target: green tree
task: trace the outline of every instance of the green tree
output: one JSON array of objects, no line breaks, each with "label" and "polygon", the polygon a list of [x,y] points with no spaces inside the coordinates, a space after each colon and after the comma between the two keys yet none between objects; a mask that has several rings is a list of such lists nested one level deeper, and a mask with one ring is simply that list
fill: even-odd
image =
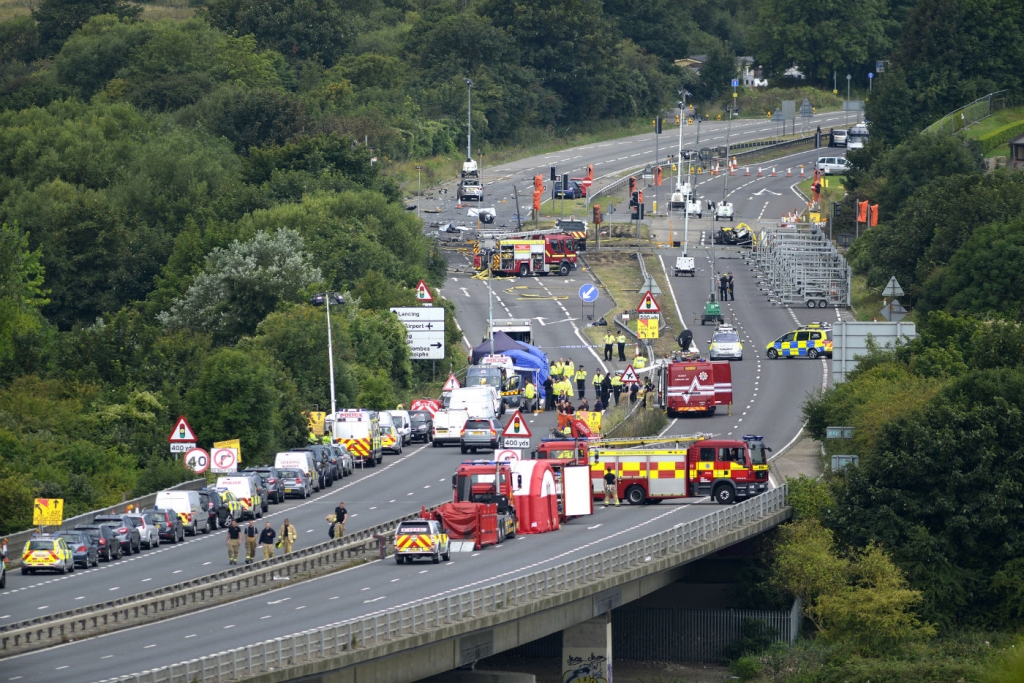
[{"label": "green tree", "polygon": [[16,226],[3,223],[0,227],[0,364],[13,357],[16,336],[39,326],[41,322],[37,311],[48,302],[43,285],[43,270],[40,250],[30,251],[28,236]]},{"label": "green tree", "polygon": [[136,17],[142,12],[141,8],[123,0],[42,0],[39,6],[32,11],[32,16],[38,24],[41,44],[44,50],[50,53],[56,53],[67,39],[93,16],[107,14],[113,14],[120,18]]},{"label": "green tree", "polygon": [[238,35],[254,35],[261,47],[271,49],[290,58],[301,59],[318,59],[329,65],[335,61],[351,38],[350,23],[346,21],[338,3],[333,0],[313,0],[257,2],[253,0],[214,0],[205,7],[205,16],[213,26]]},{"label": "green tree", "polygon": [[0,23],[0,65],[6,65],[11,62],[19,61],[27,64],[36,58],[39,48],[39,33],[37,25],[32,17],[22,17],[13,18]]},{"label": "green tree", "polygon": [[801,599],[805,613],[819,631],[825,626],[815,608],[820,598],[838,593],[845,584],[848,562],[837,555],[832,532],[815,519],[805,519],[779,527],[779,538],[774,550],[775,554],[772,570],[772,583],[778,588]]},{"label": "green tree", "polygon": [[877,74],[873,84],[873,92],[865,104],[865,118],[871,121],[871,140],[880,142],[887,147],[895,146],[922,127],[923,123],[916,110],[914,94],[908,85],[905,74],[899,66],[894,66],[884,73]]}]

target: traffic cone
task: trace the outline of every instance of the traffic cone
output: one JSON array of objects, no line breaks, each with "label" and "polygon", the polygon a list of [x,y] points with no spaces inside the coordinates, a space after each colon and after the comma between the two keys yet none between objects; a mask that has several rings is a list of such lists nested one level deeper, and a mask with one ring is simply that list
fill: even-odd
[{"label": "traffic cone", "polygon": [[730,165],[729,168],[729,174],[730,176],[734,176],[735,174],[735,165]]},{"label": "traffic cone", "polygon": [[457,199],[457,206],[456,208],[460,210],[462,209],[461,201],[461,197]]},{"label": "traffic cone", "polygon": [[758,167],[757,176],[758,177],[763,177],[762,167]]},{"label": "traffic cone", "polygon": [[786,177],[792,177],[791,167],[787,168],[787,173]]},{"label": "traffic cone", "polygon": [[750,167],[746,165],[745,176],[749,177],[750,175]]},{"label": "traffic cone", "polygon": [[800,170],[799,177],[804,178],[805,176],[804,169],[804,165],[801,165],[799,166]]},{"label": "traffic cone", "polygon": [[773,166],[771,172],[770,177],[776,177],[776,168],[777,167]]}]

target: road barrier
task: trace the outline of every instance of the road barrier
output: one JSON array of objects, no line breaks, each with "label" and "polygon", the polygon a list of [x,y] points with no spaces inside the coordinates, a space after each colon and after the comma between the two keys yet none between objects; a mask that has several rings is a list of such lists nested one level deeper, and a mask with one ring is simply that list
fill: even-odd
[{"label": "road barrier", "polygon": [[[290,666],[302,670],[305,676],[340,667],[352,665],[402,649],[399,640],[442,630],[459,635],[472,632],[475,621],[511,609],[519,615],[532,614],[558,593],[570,599],[590,594],[609,579],[668,569],[691,550],[786,511],[787,489],[785,485],[738,504],[721,507],[709,514],[660,533],[574,561],[482,588],[466,591],[406,607],[258,643],[212,655],[113,679],[138,683],[196,683],[240,681],[273,672],[276,680],[286,680],[281,670]],[[324,662],[332,657],[331,669]],[[367,651],[378,647],[377,654]],[[415,643],[423,645],[422,636]]]},{"label": "road barrier", "polygon": [[380,553],[382,539],[391,539],[399,522],[420,517],[417,512],[346,536],[344,545],[328,541],[281,556],[133,595],[6,625],[0,628],[0,657],[43,648],[72,639],[78,640],[202,609],[269,589],[273,582],[304,575],[329,573],[331,566],[367,556],[374,557]]}]

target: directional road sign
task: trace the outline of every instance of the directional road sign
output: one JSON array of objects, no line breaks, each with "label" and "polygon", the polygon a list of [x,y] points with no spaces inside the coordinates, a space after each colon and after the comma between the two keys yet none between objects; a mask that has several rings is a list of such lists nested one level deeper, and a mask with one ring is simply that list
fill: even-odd
[{"label": "directional road sign", "polygon": [[412,359],[443,359],[445,350],[445,338],[444,307],[394,307],[389,309],[396,315],[406,328],[407,332],[407,343],[410,349],[410,355]]},{"label": "directional road sign", "polygon": [[517,410],[507,424],[502,434],[503,438],[502,444],[504,448],[530,448],[532,435],[526,421],[518,410]]},{"label": "directional road sign", "polygon": [[60,526],[63,522],[63,499],[52,499],[40,498],[34,500],[33,513],[33,524],[37,526]]},{"label": "directional road sign", "polygon": [[598,287],[592,284],[586,284],[581,286],[578,293],[581,300],[587,303],[592,303],[598,299],[599,293]]}]

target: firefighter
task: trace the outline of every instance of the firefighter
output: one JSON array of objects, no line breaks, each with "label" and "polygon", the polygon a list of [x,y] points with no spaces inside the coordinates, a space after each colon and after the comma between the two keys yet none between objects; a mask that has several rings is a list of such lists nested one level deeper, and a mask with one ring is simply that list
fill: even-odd
[{"label": "firefighter", "polygon": [[611,465],[608,465],[604,477],[604,507],[607,507],[610,499],[614,500],[614,505],[619,506],[619,500],[617,494],[617,478]]},{"label": "firefighter", "polygon": [[588,374],[583,365],[581,364],[575,373],[574,378],[575,376],[576,387],[580,397],[583,398],[585,394],[586,378]]},{"label": "firefighter", "polygon": [[625,352],[626,337],[624,333],[620,331],[616,339],[619,361],[624,362],[626,361]]},{"label": "firefighter", "polygon": [[283,549],[284,554],[290,553],[297,536],[297,532],[294,526],[290,524],[290,520],[285,518],[279,533],[278,543]]},{"label": "firefighter", "polygon": [[246,556],[246,564],[251,563],[255,558],[257,543],[259,535],[254,525],[254,519],[250,519],[247,526],[244,529],[244,533]]},{"label": "firefighter", "polygon": [[621,376],[617,374],[612,377],[610,383],[612,392],[613,392],[615,400],[615,406],[619,405],[620,396],[625,386],[621,380]]},{"label": "firefighter", "polygon": [[261,532],[259,538],[259,542],[262,547],[264,560],[273,558],[274,555],[275,539],[276,534],[269,521],[265,523],[265,527]]},{"label": "firefighter", "polygon": [[344,535],[347,518],[348,514],[343,501],[341,501],[335,511],[334,540],[341,540]]},{"label": "firefighter", "polygon": [[608,361],[612,361],[613,346],[615,338],[611,331],[607,331],[604,336],[604,360]]},{"label": "firefighter", "polygon": [[524,390],[525,406],[526,412],[531,412],[531,409],[534,405],[534,400],[536,393],[536,388],[534,384],[531,380],[528,380]]},{"label": "firefighter", "polygon": [[231,525],[228,529],[226,544],[228,549],[229,559],[229,564],[237,564],[239,551],[241,533],[242,529],[238,527],[237,520],[232,519]]}]

